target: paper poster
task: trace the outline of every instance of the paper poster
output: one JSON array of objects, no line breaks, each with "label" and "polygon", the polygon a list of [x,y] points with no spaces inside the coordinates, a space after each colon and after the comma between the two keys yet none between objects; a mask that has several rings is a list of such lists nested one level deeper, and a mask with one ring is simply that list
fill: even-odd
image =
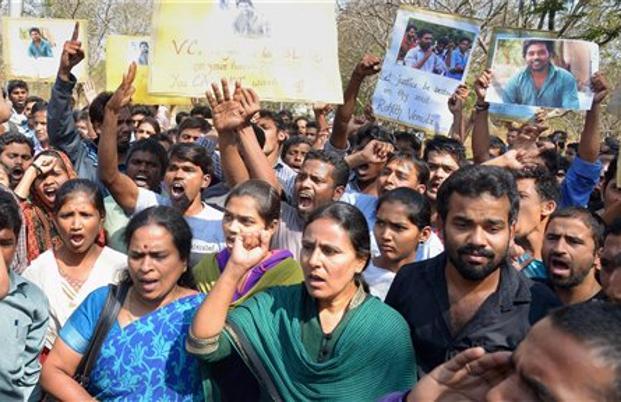
[{"label": "paper poster", "polygon": [[219,82],[220,78],[231,80],[241,80],[243,85],[253,88],[263,100],[280,101],[342,103],[342,89],[339,71],[335,6],[334,0],[310,2],[277,2],[266,0],[225,0],[195,2],[167,0],[156,3],[153,20],[151,63],[149,73],[149,94],[192,96],[203,96],[212,82]]},{"label": "paper poster", "polygon": [[[24,18],[10,18],[6,17],[2,19],[3,51],[3,59],[5,66],[5,71],[8,78],[17,78],[34,81],[55,81],[60,63],[64,42],[71,39],[76,21],[80,21],[79,39],[82,43],[82,47],[88,61],[88,43],[86,35],[88,28],[86,20],[46,19]],[[73,68],[72,72],[81,83],[88,78],[88,64],[84,61]]]},{"label": "paper poster", "polygon": [[480,23],[476,20],[414,8],[403,7],[398,10],[391,38],[390,46],[386,53],[376,88],[373,97],[373,108],[376,116],[406,125],[433,131],[437,134],[448,134],[453,118],[447,106],[448,100],[460,83],[464,82],[470,65],[470,53],[480,31]]},{"label": "paper poster", "polygon": [[137,89],[132,98],[132,102],[136,104],[159,105],[190,105],[192,101],[187,97],[177,97],[155,96],[149,95],[147,88],[148,82],[150,51],[150,37],[115,35],[111,35],[107,37],[106,50],[106,89],[110,91],[116,91],[122,80],[123,74],[127,72],[128,67],[131,62],[136,62],[137,66],[136,77],[133,85]]},{"label": "paper poster", "polygon": [[590,79],[599,68],[599,49],[596,43],[577,40],[555,39],[545,36],[541,36],[539,32],[518,31],[512,32],[505,29],[506,35],[498,34],[493,38],[490,59],[493,72],[492,85],[488,90],[486,100],[491,103],[558,109],[587,110],[591,108],[593,96]]}]

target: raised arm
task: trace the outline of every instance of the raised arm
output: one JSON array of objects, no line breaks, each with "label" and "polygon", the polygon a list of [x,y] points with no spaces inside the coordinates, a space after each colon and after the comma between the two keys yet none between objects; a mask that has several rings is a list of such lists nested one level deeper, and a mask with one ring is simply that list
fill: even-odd
[{"label": "raised arm", "polygon": [[84,59],[85,55],[81,47],[81,43],[78,39],[79,31],[79,23],[76,22],[72,38],[64,43],[57,79],[52,89],[50,100],[48,106],[48,134],[51,145],[65,152],[69,157],[71,161],[75,164],[78,156],[81,138],[75,127],[71,105],[71,100],[73,89],[76,83],[75,77],[71,74],[71,70]]},{"label": "raised arm", "polygon": [[138,197],[138,186],[126,175],[118,170],[117,135],[117,121],[120,110],[128,105],[135,89],[132,85],[136,74],[136,64],[132,63],[129,68],[127,73],[124,74],[122,83],[107,103],[104,112],[104,120],[98,146],[98,177],[108,189],[115,200],[124,211],[130,214],[134,212]]},{"label": "raised arm", "polygon": [[378,73],[380,70],[381,59],[373,55],[365,55],[361,61],[356,67],[353,72],[350,80],[344,94],[344,104],[337,107],[334,122],[333,130],[330,138],[330,142],[333,147],[337,149],[346,149],[348,145],[347,136],[348,132],[347,128],[350,120],[355,110],[356,100],[360,87],[365,77]]},{"label": "raised arm", "polygon": [[[238,148],[236,130],[244,121],[243,111],[240,103],[232,99],[231,95],[228,88],[228,81],[221,79],[222,92],[216,84],[212,84],[212,90],[205,93],[209,104],[212,110],[214,127],[218,134],[218,140],[223,174],[229,186],[233,187],[237,184],[248,180],[250,176],[244,162],[241,158]],[[235,94],[241,92],[241,84],[236,81]]]},{"label": "raised arm", "polygon": [[453,95],[449,98],[448,105],[450,111],[453,116],[453,123],[449,131],[451,137],[463,143],[466,136],[466,126],[463,114],[465,101],[469,93],[467,86],[463,85],[459,85]]},{"label": "raised arm", "polygon": [[598,158],[601,139],[599,129],[600,104],[605,98],[608,92],[608,84],[603,74],[597,71],[592,78],[592,87],[594,94],[592,106],[590,110],[586,113],[584,129],[579,142],[578,151],[578,156],[583,160],[587,162],[594,163]]},{"label": "raised arm", "polygon": [[223,330],[228,311],[237,287],[247,271],[264,259],[269,252],[269,232],[264,230],[258,233],[236,236],[231,256],[214,287],[203,302],[194,317],[190,330],[192,336],[199,339],[208,339],[219,335]]},{"label": "raised arm", "polygon": [[18,196],[22,200],[27,200],[30,195],[30,190],[37,177],[47,175],[54,167],[57,161],[56,157],[49,155],[41,155],[35,159],[31,165],[26,170],[22,178],[14,190],[14,194]]},{"label": "raised arm", "polygon": [[489,104],[485,100],[487,89],[491,83],[492,71],[488,69],[481,74],[475,82],[475,91],[476,95],[475,112],[473,127],[472,139],[473,157],[475,163],[484,163],[489,157],[489,153],[490,139],[488,121],[488,112]]},{"label": "raised arm", "polygon": [[11,115],[11,108],[4,98],[0,98],[0,124],[2,124],[9,120]]}]

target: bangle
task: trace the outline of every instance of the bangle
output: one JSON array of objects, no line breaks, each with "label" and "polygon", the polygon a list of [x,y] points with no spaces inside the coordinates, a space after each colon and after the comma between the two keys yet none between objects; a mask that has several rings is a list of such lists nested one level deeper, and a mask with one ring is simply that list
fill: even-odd
[{"label": "bangle", "polygon": [[490,105],[488,102],[484,102],[483,104],[475,103],[475,110],[478,111],[486,111],[489,109]]},{"label": "bangle", "polygon": [[37,176],[39,176],[43,174],[42,169],[35,164],[34,163],[30,166],[33,166],[37,173]]}]

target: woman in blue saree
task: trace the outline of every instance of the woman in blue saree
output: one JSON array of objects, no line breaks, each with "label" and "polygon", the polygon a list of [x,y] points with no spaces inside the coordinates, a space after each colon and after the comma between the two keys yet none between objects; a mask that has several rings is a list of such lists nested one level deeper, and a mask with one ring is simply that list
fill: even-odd
[{"label": "woman in blue saree", "polygon": [[107,334],[90,375],[90,380],[85,389],[72,379],[92,336],[109,291],[108,287],[98,289],[89,295],[64,325],[43,369],[41,383],[46,392],[61,400],[130,400],[134,401],[173,400],[203,400],[203,394],[197,361],[184,350],[185,340],[194,312],[205,296],[183,285],[192,237],[190,227],[179,213],[168,207],[155,207],[143,211],[133,217],[127,227],[125,235],[128,248],[128,277],[120,286],[128,286],[128,291],[115,323]]},{"label": "woman in blue saree", "polygon": [[273,287],[254,296],[233,310],[228,309],[237,287],[244,274],[268,248],[268,235],[264,232],[251,241],[236,240],[231,256],[222,274],[195,316],[186,345],[187,349],[208,363],[213,363],[237,353],[259,381],[262,399],[288,400],[372,401],[394,390],[411,387],[415,380],[416,365],[407,325],[400,315],[375,297],[370,297],[359,279],[370,257],[369,233],[364,216],[353,206],[343,203],[334,203],[314,211],[307,221],[302,238],[301,264],[304,274],[304,284]]}]

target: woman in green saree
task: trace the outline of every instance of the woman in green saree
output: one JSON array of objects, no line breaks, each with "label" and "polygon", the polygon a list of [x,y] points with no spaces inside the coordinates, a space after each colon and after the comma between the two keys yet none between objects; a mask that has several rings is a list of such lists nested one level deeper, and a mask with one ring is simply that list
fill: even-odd
[{"label": "woman in green saree", "polygon": [[303,232],[301,260],[305,284],[271,288],[254,296],[233,310],[228,310],[240,280],[248,269],[254,266],[268,248],[269,233],[263,232],[246,245],[236,238],[230,258],[223,273],[195,315],[186,344],[187,351],[212,364],[232,354],[238,354],[258,380],[262,399],[285,400],[374,400],[396,389],[408,389],[415,381],[416,366],[408,326],[400,315],[378,299],[368,295],[361,283],[361,274],[370,257],[369,234],[364,216],[353,206],[339,202],[320,208],[311,214]]},{"label": "woman in green saree", "polygon": [[[280,215],[280,197],[277,191],[266,182],[258,180],[249,180],[233,188],[226,199],[222,225],[227,247],[218,253],[207,254],[192,270],[194,281],[200,291],[204,293],[210,293],[230,260],[236,239],[250,248],[261,233],[265,233],[269,240],[278,226]],[[265,249],[256,259],[256,263],[245,272],[238,282],[232,299],[229,304],[231,309],[236,307],[255,294],[270,287],[282,285],[298,284],[303,281],[303,274],[298,262],[294,260],[291,252],[287,250]],[[238,356],[232,355],[213,364],[201,364],[201,373],[203,380],[203,390],[206,401],[249,400],[259,394],[257,382]]]}]

